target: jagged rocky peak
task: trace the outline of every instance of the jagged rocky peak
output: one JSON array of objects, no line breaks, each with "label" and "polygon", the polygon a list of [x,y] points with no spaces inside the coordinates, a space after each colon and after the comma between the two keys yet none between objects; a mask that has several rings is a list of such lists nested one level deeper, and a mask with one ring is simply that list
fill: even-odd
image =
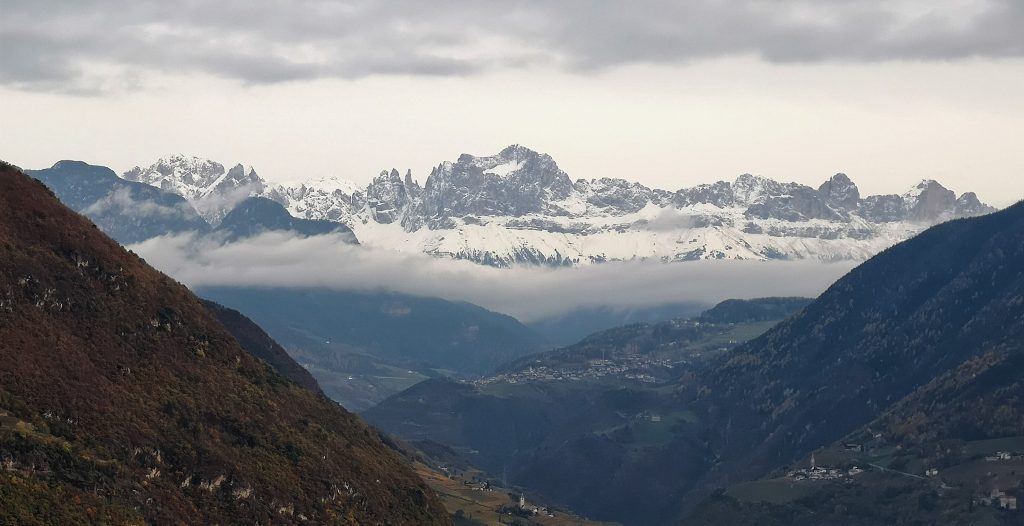
[{"label": "jagged rocky peak", "polygon": [[752,203],[747,206],[744,216],[749,219],[777,219],[793,222],[801,222],[813,219],[823,219],[831,221],[840,221],[846,218],[845,213],[840,212],[830,206],[819,192],[808,186],[791,183],[777,188],[771,188],[764,194],[757,197]]},{"label": "jagged rocky peak", "polygon": [[951,212],[956,204],[956,197],[955,193],[947,189],[935,180],[923,180],[905,194],[903,198],[906,204],[909,219],[915,221],[934,221]]},{"label": "jagged rocky peak", "polygon": [[860,202],[860,195],[859,190],[855,183],[844,173],[837,173],[819,187],[818,191],[822,196],[830,205],[846,210],[851,211],[856,210]]},{"label": "jagged rocky peak", "polygon": [[148,167],[137,166],[121,175],[125,179],[148,184],[178,193],[181,189],[185,191],[208,188],[225,174],[225,169],[223,165],[214,161],[194,156],[187,156],[180,154],[175,154],[160,159]]},{"label": "jagged rocky peak", "polygon": [[733,192],[731,183],[727,181],[717,181],[719,182],[708,184],[702,184],[689,188],[684,188],[677,191],[674,195],[672,199],[673,204],[678,207],[684,207],[699,204],[710,204],[720,208],[726,208],[731,207],[735,204]]},{"label": "jagged rocky peak", "polygon": [[181,196],[189,200],[204,219],[213,225],[217,224],[234,205],[249,196],[262,195],[267,191],[266,182],[250,167],[238,163],[227,171],[222,164],[208,159],[177,154],[159,160],[148,167],[136,167],[124,173],[121,178],[132,181],[141,182]]},{"label": "jagged rocky peak", "polygon": [[732,184],[733,199],[736,204],[743,205],[749,205],[761,202],[770,197],[780,195],[785,193],[784,185],[772,179],[747,173],[738,176]]},{"label": "jagged rocky peak", "polygon": [[463,153],[455,163],[445,162],[433,169],[424,186],[422,198],[417,208],[417,214],[427,218],[501,215],[518,216],[530,213],[550,212],[565,215],[565,211],[550,203],[568,198],[573,193],[573,185],[567,174],[561,170],[549,155],[539,153],[519,145],[511,145],[495,155],[482,157]]},{"label": "jagged rocky peak", "polygon": [[526,147],[517,144],[508,146],[496,155],[484,157],[477,157],[467,154],[461,155],[456,165],[456,170],[461,164],[471,169],[475,168],[480,170],[483,174],[516,180],[525,183],[535,183],[547,188],[567,191],[571,190],[572,184],[567,174],[561,170],[550,155],[537,152]]},{"label": "jagged rocky peak", "polygon": [[403,178],[396,168],[389,171],[383,170],[371,183],[367,189],[366,195],[367,199],[367,205],[375,221],[386,224],[392,223],[399,219],[403,211],[419,193],[420,189],[412,180],[411,171]]},{"label": "jagged rocky peak", "polygon": [[479,157],[468,154],[461,154],[457,163],[480,169],[484,173],[504,177],[512,175],[524,169],[529,162],[535,171],[543,164],[548,171],[557,172],[558,168],[553,159],[548,154],[541,154],[528,148],[518,145],[510,145],[495,155]]},{"label": "jagged rocky peak", "polygon": [[954,209],[954,214],[959,217],[967,217],[981,215],[995,212],[997,209],[981,202],[974,192],[966,192],[957,198]]},{"label": "jagged rocky peak", "polygon": [[586,200],[587,204],[604,212],[618,215],[637,212],[650,204],[662,205],[668,202],[672,197],[672,193],[662,190],[654,190],[639,183],[619,178],[606,178],[587,180],[580,179],[574,183],[574,191],[580,193]]},{"label": "jagged rocky peak", "polygon": [[217,185],[226,188],[236,188],[247,187],[253,195],[262,194],[266,188],[266,183],[255,171],[252,167],[237,164],[229,170],[226,175]]},{"label": "jagged rocky peak", "polygon": [[[359,230],[370,224],[386,224],[412,233],[426,227],[416,248],[426,253],[501,265],[527,261],[601,261],[651,256],[648,242],[640,243],[635,250],[581,242],[589,235],[618,233],[624,236],[664,223],[650,220],[669,211],[692,219],[686,228],[700,231],[677,236],[670,242],[655,242],[657,255],[665,261],[688,260],[696,253],[740,259],[770,259],[781,258],[864,259],[925,226],[950,219],[993,212],[972,193],[958,197],[934,181],[924,181],[906,194],[862,196],[855,182],[840,172],[816,187],[746,173],[731,180],[698,185],[670,192],[616,177],[571,180],[550,156],[515,143],[490,156],[463,155],[435,166],[421,185],[408,170],[387,169],[363,186],[335,177],[293,184],[267,186],[252,169],[237,166],[215,178],[221,165],[193,157],[175,156],[127,173],[126,178],[143,181],[186,197],[207,222],[215,226],[232,206],[255,194],[279,202],[295,218],[341,222],[353,228],[369,242],[392,243],[389,236]],[[479,230],[481,224],[505,229],[509,235],[498,241]],[[907,223],[899,233],[886,224]],[[721,244],[722,251],[706,248]],[[406,250],[405,241],[397,249]]]},{"label": "jagged rocky peak", "polygon": [[876,195],[865,197],[861,202],[858,208],[857,213],[865,219],[874,223],[886,223],[902,221],[906,219],[906,206],[903,198],[898,195],[892,194],[886,195]]},{"label": "jagged rocky peak", "polygon": [[263,195],[283,205],[293,216],[301,218],[342,222],[347,224],[352,222],[352,215],[364,208],[366,187],[336,176],[331,176],[294,185],[276,185],[267,189]]}]

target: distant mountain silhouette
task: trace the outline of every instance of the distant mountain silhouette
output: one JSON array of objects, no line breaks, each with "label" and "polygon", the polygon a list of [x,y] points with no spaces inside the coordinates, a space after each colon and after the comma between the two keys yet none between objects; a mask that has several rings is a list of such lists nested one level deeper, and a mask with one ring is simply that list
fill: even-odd
[{"label": "distant mountain silhouette", "polygon": [[357,243],[355,236],[349,228],[343,224],[331,221],[303,219],[292,217],[282,205],[269,199],[258,197],[250,197],[240,203],[225,216],[214,231],[226,234],[228,240],[233,241],[270,231],[285,231],[305,237],[328,234],[340,234],[349,238],[350,242]]},{"label": "distant mountain silhouette", "polygon": [[38,179],[48,186],[65,205],[87,216],[105,232],[119,242],[125,244],[135,243],[160,235],[189,232],[206,233],[211,228],[184,198],[141,183],[121,179],[109,168],[91,165],[80,161],[63,160],[55,164],[51,168],[40,170],[28,170],[28,174]]}]

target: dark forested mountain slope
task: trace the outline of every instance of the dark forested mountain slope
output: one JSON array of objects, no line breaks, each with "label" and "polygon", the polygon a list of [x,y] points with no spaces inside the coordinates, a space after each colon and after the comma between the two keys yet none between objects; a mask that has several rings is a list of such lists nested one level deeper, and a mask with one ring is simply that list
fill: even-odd
[{"label": "dark forested mountain slope", "polygon": [[[702,482],[704,489],[765,475],[766,480],[703,501],[686,520],[687,524],[833,524],[856,525],[911,524],[1019,524],[1021,517],[1012,510],[999,510],[1001,499],[989,500],[993,494],[1024,498],[1024,474],[1017,454],[1024,453],[1024,217],[1024,205],[1019,204],[992,215],[940,225],[881,254],[851,272],[797,316],[739,349],[710,377],[702,398],[714,428],[724,430],[717,441],[723,459]],[[870,475],[837,483],[800,485],[803,496],[780,499],[777,490],[764,490],[781,481],[779,467],[794,461],[804,464],[812,450],[832,466],[868,466]],[[747,433],[728,433],[729,425],[747,429]]]},{"label": "dark forested mountain slope", "polygon": [[[852,467],[869,471],[827,482],[798,479],[787,469],[777,469],[763,479],[735,485],[702,501],[682,523],[689,525],[766,525],[811,526],[821,524],[845,526],[893,526],[929,524],[960,525],[1020,525],[1024,515],[1008,503],[1024,498],[1024,368],[1024,343],[1013,342],[995,347],[934,378],[892,406],[879,417],[832,444],[816,450],[817,466],[846,473]],[[806,467],[810,460],[806,457],[795,464]]]},{"label": "dark forested mountain slope", "polygon": [[[363,414],[369,421],[392,433],[416,443],[443,443],[465,455],[465,460],[497,477],[504,475],[510,481],[591,517],[634,524],[661,524],[677,514],[682,488],[708,470],[715,460],[707,445],[708,435],[685,395],[706,367],[729,348],[761,333],[791,311],[771,309],[780,318],[762,322],[717,324],[693,319],[680,319],[652,324],[634,324],[599,332],[574,345],[517,359],[499,368],[498,372],[471,385],[437,378],[425,381],[380,403]],[[751,300],[760,305],[778,305],[776,300]],[[784,301],[793,308],[799,308],[799,302]]]},{"label": "dark forested mountain slope", "polygon": [[723,301],[700,315],[700,321],[710,323],[747,323],[782,319],[798,311],[811,303],[814,299],[799,297],[773,297],[744,300],[732,299]]},{"label": "dark forested mountain slope", "polygon": [[485,373],[505,361],[542,347],[541,338],[513,318],[467,303],[384,292],[361,292],[306,289],[203,287],[201,294],[217,302],[240,309],[283,342],[295,341],[304,336],[365,349],[368,353],[408,364],[451,369],[464,373]]},{"label": "dark forested mountain slope", "polygon": [[239,310],[257,322],[313,373],[327,394],[352,410],[363,410],[391,395],[437,373],[472,376],[488,373],[503,362],[545,348],[542,338],[513,318],[467,303],[378,291],[344,291],[324,289],[244,287],[204,287],[197,290],[202,296]]},{"label": "dark forested mountain slope", "polygon": [[135,243],[160,235],[188,232],[205,233],[210,227],[184,198],[145,184],[121,179],[109,168],[92,165],[79,161],[63,160],[46,169],[28,171],[29,174],[45,183],[65,205],[87,216],[107,234],[123,244]]},{"label": "dark forested mountain slope", "polygon": [[0,494],[3,498],[0,522],[20,524],[141,523],[167,524],[284,523],[446,523],[447,517],[432,494],[374,430],[324,398],[284,378],[264,362],[248,354],[189,290],[153,269],[106,237],[93,224],[61,205],[44,186],[5,164],[0,170],[0,414]]},{"label": "dark forested mountain slope", "polygon": [[745,429],[723,437],[720,455],[726,459],[715,471],[735,474],[755,474],[767,467],[792,460],[813,448],[830,443],[876,417],[889,406],[941,374],[997,346],[1022,340],[1024,331],[1024,204],[994,214],[942,224],[882,253],[850,272],[800,313],[759,338],[735,350],[727,362],[708,377],[702,400],[707,405],[712,429]]},{"label": "dark forested mountain slope", "polygon": [[584,306],[565,313],[528,322],[528,326],[540,334],[555,347],[562,347],[574,344],[588,336],[611,328],[640,323],[656,323],[671,319],[690,318],[699,314],[707,308],[708,304],[690,301],[647,307],[621,308],[606,306]]},{"label": "dark forested mountain slope", "polygon": [[[727,523],[717,506],[695,506],[717,488],[776,474],[785,466],[806,461],[812,452],[851,440],[860,443],[883,440],[891,448],[885,457],[853,457],[869,462],[907,463],[918,475],[901,477],[912,482],[924,477],[924,467],[946,470],[980,447],[972,442],[994,439],[1024,439],[1024,372],[1020,341],[1024,341],[1024,203],[990,215],[947,222],[879,254],[844,276],[812,303],[761,336],[703,362],[690,361],[670,383],[646,390],[657,395],[649,416],[672,417],[671,433],[660,430],[632,406],[619,411],[634,418],[579,437],[564,438],[504,457],[522,485],[561,495],[577,509],[598,517],[639,524],[663,523],[703,509],[709,516],[691,515],[696,524]],[[893,484],[882,471],[876,473],[878,484],[838,484],[832,495],[801,511],[766,509],[749,524],[775,517],[777,523],[812,524],[858,510],[846,524],[924,523],[960,509],[931,502],[942,491],[967,510],[973,491],[988,487],[963,474],[925,488],[883,489]],[[618,341],[611,330],[551,356],[578,355],[589,364],[602,364],[605,356],[643,355],[657,337],[624,329]],[[530,372],[528,358],[519,364],[526,368],[513,385],[489,384],[457,399],[531,400],[541,410],[554,397],[521,378],[549,376],[544,359]],[[386,402],[366,416],[426,437],[432,413],[412,411],[421,397]],[[450,429],[451,424],[472,431],[487,421],[455,421],[438,413],[438,428]],[[543,425],[555,428],[564,421],[585,430],[565,412],[550,411]],[[577,411],[599,405],[593,398],[562,396]],[[919,504],[922,514],[901,514],[905,503]],[[671,342],[681,335],[675,327],[662,332]],[[635,400],[637,387],[631,387],[622,399]],[[983,476],[993,468],[974,467]],[[431,390],[455,393],[435,384]],[[504,418],[491,410],[486,418]],[[440,396],[423,388],[431,400]],[[503,461],[498,451],[490,457]],[[946,482],[957,490],[942,489]]]},{"label": "dark forested mountain slope", "polygon": [[244,350],[268,363],[283,376],[314,392],[320,392],[320,388],[311,374],[292,359],[283,348],[256,324],[236,310],[228,308],[211,301],[205,300],[204,304],[217,319],[235,338]]},{"label": "dark forested mountain slope", "polygon": [[350,228],[341,223],[325,220],[315,220],[292,217],[285,208],[277,202],[261,197],[251,197],[242,201],[224,217],[215,230],[224,234],[230,242],[270,231],[282,231],[304,236],[312,236],[328,234],[336,234],[344,236],[352,243],[358,243]]}]

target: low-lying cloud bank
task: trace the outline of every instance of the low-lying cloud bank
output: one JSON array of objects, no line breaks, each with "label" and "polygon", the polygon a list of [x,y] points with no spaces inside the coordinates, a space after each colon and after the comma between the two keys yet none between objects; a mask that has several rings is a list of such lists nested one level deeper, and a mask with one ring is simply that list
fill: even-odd
[{"label": "low-lying cloud bank", "polygon": [[529,322],[564,314],[582,307],[634,308],[689,301],[712,303],[725,299],[771,296],[816,296],[853,267],[854,263],[709,261],[667,264],[656,262],[617,262],[573,268],[522,267],[510,269],[499,269],[466,262],[350,245],[340,236],[328,235],[303,238],[276,231],[229,244],[191,234],[155,238],[129,247],[154,266],[190,287],[211,286],[282,287],[322,287],[343,290],[388,290],[408,294],[470,302]]}]

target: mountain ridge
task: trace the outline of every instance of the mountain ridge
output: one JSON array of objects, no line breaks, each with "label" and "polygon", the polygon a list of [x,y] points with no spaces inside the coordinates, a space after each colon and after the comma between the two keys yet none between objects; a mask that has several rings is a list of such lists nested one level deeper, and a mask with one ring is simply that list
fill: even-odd
[{"label": "mountain ridge", "polygon": [[861,196],[856,184],[845,174],[835,174],[816,189],[799,183],[783,183],[761,176],[742,174],[734,180],[703,184],[673,191],[651,188],[622,178],[571,179],[550,156],[516,144],[490,156],[461,155],[454,161],[443,161],[431,170],[422,186],[414,180],[410,171],[384,170],[365,187],[333,177],[292,186],[269,184],[251,170],[235,167],[244,178],[212,177],[223,172],[221,165],[180,156],[127,171],[124,177],[175,191],[196,203],[199,210],[215,196],[230,202],[242,190],[280,202],[294,217],[345,222],[365,244],[505,267],[517,264],[578,265],[613,260],[654,259],[668,262],[707,259],[779,259],[862,260],[938,222],[995,211],[970,191],[958,196],[933,180],[924,180],[902,194]]},{"label": "mountain ridge", "polygon": [[7,164],[0,165],[0,354],[0,455],[6,467],[0,477],[0,494],[4,495],[3,518],[14,523],[224,523],[236,521],[295,524],[309,520],[324,523],[450,523],[438,501],[401,458],[386,446],[378,432],[323,397],[281,376],[273,367],[249,354],[192,293],[118,245],[89,221],[60,204],[51,190]]},{"label": "mountain ridge", "polygon": [[157,189],[149,185],[120,178],[109,168],[92,165],[80,161],[62,160],[47,169],[26,171],[26,173],[42,181],[61,198],[65,205],[88,216],[106,233],[121,243],[136,243],[159,235],[189,232],[208,233],[211,228],[184,197]]},{"label": "mountain ridge", "polygon": [[[773,524],[821,524],[821,517],[849,519],[829,523],[858,525],[938,523],[946,511],[972,525],[978,503],[996,490],[1024,498],[1019,459],[999,466],[981,457],[1001,452],[1024,453],[1024,428],[1020,424],[1024,322],[1024,203],[992,214],[948,221],[882,252],[845,275],[810,304],[754,338],[736,346],[693,352],[667,376],[659,376],[657,360],[634,361],[648,368],[601,399],[585,383],[599,377],[584,370],[619,371],[614,360],[678,345],[696,326],[676,324],[659,329],[634,324],[595,335],[570,348],[523,359],[502,375],[456,389],[437,380],[380,404],[365,415],[396,433],[445,442],[486,462],[485,469],[508,469],[517,484],[565,501],[589,515],[636,524],[665,523],[686,518],[696,524]],[[765,500],[781,492],[796,495],[786,506],[739,506],[715,490],[762,482],[769,477]],[[788,473],[808,465],[816,452],[819,464],[843,471],[833,482],[812,480],[803,485]],[[569,421],[572,428],[601,430],[530,449],[547,428]],[[506,436],[486,437],[498,446],[479,441],[481,425],[492,420],[499,407],[513,426]],[[563,396],[575,395],[572,415],[558,405],[543,421],[530,420],[528,411]],[[610,411],[592,412],[597,400],[618,402],[621,421]],[[758,320],[725,303],[708,317],[724,314]],[[871,472],[862,479],[844,473],[852,467]],[[1015,524],[1012,513],[991,524]],[[893,477],[908,482],[889,492]],[[726,515],[755,518],[748,521],[721,519]],[[996,440],[1013,446],[976,444]]]}]

